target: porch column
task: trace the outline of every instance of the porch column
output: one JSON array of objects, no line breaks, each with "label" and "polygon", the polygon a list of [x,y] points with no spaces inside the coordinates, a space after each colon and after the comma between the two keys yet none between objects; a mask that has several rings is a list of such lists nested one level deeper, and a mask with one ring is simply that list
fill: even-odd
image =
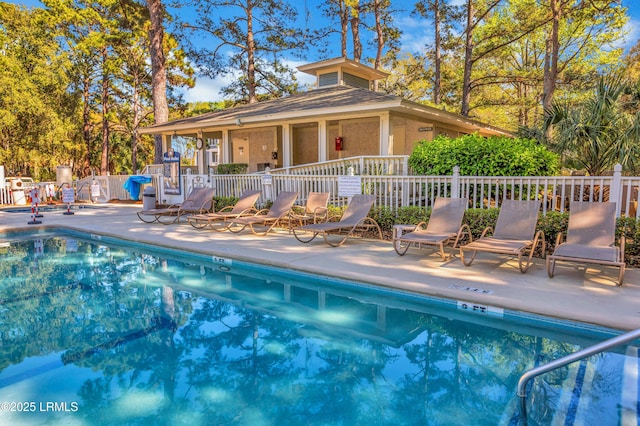
[{"label": "porch column", "polygon": [[283,152],[282,153],[283,167],[291,167],[291,155],[292,151],[291,142],[291,129],[290,124],[284,123],[282,126],[282,148]]},{"label": "porch column", "polygon": [[230,163],[231,159],[230,152],[231,154],[230,134],[229,129],[222,130],[222,140],[221,145],[219,148],[221,152],[219,152],[220,163]]},{"label": "porch column", "polygon": [[167,134],[169,135],[163,135],[163,149],[162,153],[164,154],[166,152],[171,148],[172,148],[172,142],[173,138],[172,134]]},{"label": "porch column", "polygon": [[327,161],[327,120],[320,120],[316,123],[318,123],[318,157],[317,161],[322,162]]},{"label": "porch column", "polygon": [[391,124],[390,114],[388,112],[380,114],[380,149],[379,154],[384,156],[393,154],[393,128]]},{"label": "porch column", "polygon": [[205,159],[206,155],[206,151],[204,148],[204,144],[203,133],[201,129],[198,129],[196,138],[202,141],[202,149],[196,149],[196,155],[198,171],[198,174],[208,174],[208,170],[206,170],[206,161]]}]

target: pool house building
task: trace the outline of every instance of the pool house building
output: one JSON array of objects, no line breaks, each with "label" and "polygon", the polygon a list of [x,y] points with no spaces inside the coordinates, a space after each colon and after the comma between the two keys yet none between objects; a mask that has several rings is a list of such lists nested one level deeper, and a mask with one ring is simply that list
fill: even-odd
[{"label": "pool house building", "polygon": [[380,156],[409,155],[418,140],[431,140],[441,133],[452,137],[473,133],[489,136],[511,134],[507,131],[446,111],[373,90],[376,81],[386,78],[389,74],[343,57],[300,66],[298,70],[316,77],[315,87],[309,91],[262,102],[240,106],[173,121],[140,129],[140,134],[163,134],[165,151],[169,150],[173,138],[180,136],[197,139],[195,159],[199,173],[203,174],[223,163],[246,163],[248,172],[258,172],[267,169],[285,168],[358,156]]}]

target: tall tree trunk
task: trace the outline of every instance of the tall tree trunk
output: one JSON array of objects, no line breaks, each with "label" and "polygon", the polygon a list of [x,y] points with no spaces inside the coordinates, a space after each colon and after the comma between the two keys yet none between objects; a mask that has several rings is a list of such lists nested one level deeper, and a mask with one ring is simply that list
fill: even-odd
[{"label": "tall tree trunk", "polygon": [[[150,15],[149,44],[152,68],[152,95],[154,114],[154,124],[161,124],[168,121],[169,113],[166,91],[167,82],[166,67],[166,61],[163,48],[164,30],[163,24],[164,14],[164,9],[162,4],[162,0],[146,0],[147,7]],[[154,162],[159,165],[162,161],[163,150],[162,135],[154,135],[154,148],[155,146]]]},{"label": "tall tree trunk", "polygon": [[[550,0],[550,5],[552,16],[552,21],[551,30],[546,40],[545,47],[545,56],[543,78],[543,97],[542,102],[544,110],[551,108],[555,91],[558,71],[559,39],[559,24],[561,16],[561,10],[558,0]],[[545,130],[545,138],[550,139],[552,135],[552,126],[548,126]]]},{"label": "tall tree trunk", "polygon": [[381,21],[381,16],[382,12],[381,7],[380,0],[374,0],[374,5],[373,3],[375,21],[376,39],[377,45],[376,56],[374,64],[374,69],[380,69],[385,41],[383,29]]},{"label": "tall tree trunk", "polygon": [[362,44],[360,38],[359,28],[360,24],[360,13],[358,4],[352,6],[352,13],[350,22],[353,41],[353,53],[354,61],[359,62],[361,61],[362,51]]},{"label": "tall tree trunk", "polygon": [[107,68],[108,54],[107,47],[102,47],[102,67],[103,71],[102,76],[102,145],[101,160],[100,175],[107,175],[109,171],[109,122],[108,118],[109,108],[109,90],[110,80]]},{"label": "tall tree trunk", "polygon": [[[375,69],[381,69],[382,56],[384,48],[385,42],[384,33],[381,21],[381,16],[382,12],[381,7],[380,0],[374,0],[374,5],[373,3],[375,20],[376,38],[377,45],[376,56],[374,66]],[[378,90],[379,81],[375,80],[373,84],[374,91]]]},{"label": "tall tree trunk", "polygon": [[247,78],[248,80],[247,85],[249,101],[250,105],[258,101],[256,93],[255,63],[256,45],[253,30],[253,4],[252,0],[248,0],[246,13],[247,17],[247,45],[248,49],[247,54]]},{"label": "tall tree trunk", "polygon": [[433,4],[434,22],[434,68],[434,77],[433,98],[434,104],[438,105],[441,101],[441,64],[442,60],[441,55],[441,25],[440,2],[439,0],[434,0]]},{"label": "tall tree trunk", "polygon": [[473,50],[473,25],[475,11],[474,10],[473,0],[467,0],[467,20],[466,29],[465,54],[464,65],[463,88],[462,98],[461,115],[465,116],[465,117],[469,115],[470,107],[471,78],[471,74],[473,62],[472,58]]},{"label": "tall tree trunk", "polygon": [[87,150],[84,161],[82,166],[83,170],[82,171],[84,176],[91,174],[91,153],[93,150],[91,134],[91,109],[90,104],[91,80],[88,74],[85,74],[83,78],[83,139]]},{"label": "tall tree trunk", "polygon": [[341,29],[341,53],[342,57],[347,57],[347,36],[349,20],[348,17],[348,8],[346,5],[344,0],[339,0],[340,19]]}]

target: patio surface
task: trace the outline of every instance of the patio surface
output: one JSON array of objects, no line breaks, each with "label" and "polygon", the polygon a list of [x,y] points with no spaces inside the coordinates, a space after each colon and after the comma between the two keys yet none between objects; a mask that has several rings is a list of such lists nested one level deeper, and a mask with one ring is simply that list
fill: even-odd
[{"label": "patio surface", "polygon": [[29,225],[30,213],[10,213],[0,210],[0,231],[22,228],[32,230],[36,227],[62,227],[207,254],[321,274],[488,306],[504,308],[594,324],[624,330],[640,329],[640,269],[627,269],[624,286],[616,287],[617,268],[600,269],[557,263],[555,278],[548,279],[543,259],[537,259],[526,274],[520,273],[516,261],[503,256],[479,253],[471,267],[465,267],[458,258],[444,263],[433,250],[411,248],[404,257],[398,256],[389,241],[352,238],[339,248],[329,247],[321,237],[307,244],[300,243],[284,229],[264,237],[254,236],[248,229],[239,234],[195,229],[184,221],[174,225],[147,224],[140,221],[135,213],[141,209],[141,205],[119,205],[103,205],[99,208],[74,210],[75,215],[63,215],[62,211],[44,212],[41,225]]}]

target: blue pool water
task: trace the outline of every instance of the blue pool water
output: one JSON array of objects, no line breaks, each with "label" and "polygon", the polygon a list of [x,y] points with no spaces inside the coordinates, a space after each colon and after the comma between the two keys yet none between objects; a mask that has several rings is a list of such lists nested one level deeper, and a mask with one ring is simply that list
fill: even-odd
[{"label": "blue pool water", "polygon": [[[481,425],[518,424],[516,383],[525,370],[618,334],[614,331],[493,309],[472,311],[465,302],[434,299],[352,283],[195,254],[179,253],[94,235],[43,232],[5,235],[0,246],[0,424],[38,424],[119,425],[130,424],[189,425]],[[636,418],[637,382],[629,384],[629,376],[637,372],[638,356],[635,347],[620,348],[535,379],[528,401],[529,424],[619,425]]]}]

